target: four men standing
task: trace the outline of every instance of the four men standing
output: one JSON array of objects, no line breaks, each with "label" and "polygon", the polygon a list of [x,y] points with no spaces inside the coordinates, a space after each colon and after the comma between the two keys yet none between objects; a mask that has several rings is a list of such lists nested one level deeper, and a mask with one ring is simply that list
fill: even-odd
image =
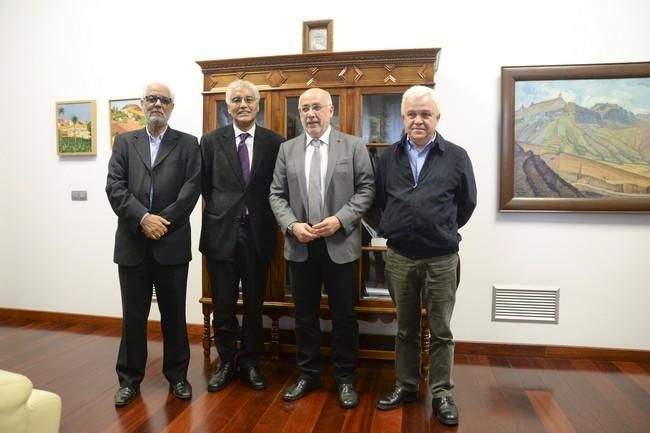
[{"label": "four men standing", "polygon": [[[223,390],[239,371],[242,383],[259,391],[267,386],[258,364],[263,348],[262,312],[268,267],[276,249],[276,220],[285,236],[284,254],[288,264],[296,317],[295,328],[299,374],[297,381],[283,392],[283,400],[292,401],[319,387],[322,367],[319,315],[322,291],[327,294],[332,320],[332,356],[340,406],[354,408],[360,400],[353,386],[358,357],[358,328],[354,307],[356,303],[356,263],[361,251],[360,219],[375,200],[382,213],[380,235],[387,238],[386,283],[397,310],[396,363],[396,387],[377,402],[378,409],[393,409],[416,399],[420,380],[420,311],[424,302],[432,338],[429,377],[435,415],[444,424],[458,424],[458,412],[452,397],[453,336],[449,328],[460,274],[458,229],[468,221],[476,205],[476,187],[471,163],[464,149],[444,139],[436,130],[440,112],[432,89],[416,85],[404,93],[401,107],[405,136],[383,152],[377,167],[376,181],[366,147],[360,138],[341,133],[330,125],[334,110],[330,93],[318,88],[310,88],[299,97],[299,111],[304,133],[286,142],[278,134],[255,124],[261,94],[253,83],[239,79],[228,86],[225,100],[234,123],[204,134],[199,148],[194,137],[169,129],[166,123],[173,108],[173,96],[167,86],[155,83],[146,87],[143,100],[148,125],[144,130],[118,135],[111,158],[106,191],[118,219],[114,260],[118,263],[124,310],[124,325],[117,366],[120,388],[115,397],[115,406],[125,406],[137,396],[146,361],[146,324],[153,286],[157,290],[165,347],[163,370],[177,398],[191,398],[192,392],[186,377],[189,353],[185,323],[185,292],[190,251],[189,216],[199,195],[199,179],[205,203],[199,250],[205,255],[212,294],[215,340],[222,364],[207,383],[209,392]],[[235,312],[241,284],[244,308],[240,350],[237,345],[240,329]]]}]

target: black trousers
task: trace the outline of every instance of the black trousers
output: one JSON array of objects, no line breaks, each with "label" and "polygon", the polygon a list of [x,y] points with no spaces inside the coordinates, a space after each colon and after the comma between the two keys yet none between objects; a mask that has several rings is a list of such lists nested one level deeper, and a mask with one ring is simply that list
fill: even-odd
[{"label": "black trousers", "polygon": [[134,266],[118,265],[123,313],[122,334],[116,367],[120,385],[138,388],[144,376],[147,359],[147,322],[151,306],[152,290],[155,287],[160,314],[163,339],[163,372],[168,381],[173,384],[186,379],[190,356],[189,344],[186,323],[186,296],[188,264],[172,265],[162,265],[156,262],[150,253],[141,264]]},{"label": "black trousers", "polygon": [[355,377],[354,373],[358,362],[358,352],[359,340],[358,325],[354,308],[357,300],[355,286],[356,262],[341,264],[335,263],[330,259],[324,239],[318,239],[308,244],[308,259],[304,262],[289,262],[289,267],[296,314],[295,331],[297,346],[297,360],[301,377],[319,382],[323,364],[320,348],[321,344],[320,315],[321,288],[324,286],[328,301],[332,320],[332,347],[331,356],[335,369],[335,379],[337,384],[354,382]]},{"label": "black trousers", "polygon": [[[262,258],[256,253],[249,224],[238,225],[238,238],[236,247],[232,257],[227,260],[218,261],[207,258],[207,267],[210,280],[214,318],[213,323],[216,346],[222,363],[235,360],[242,366],[257,366],[260,356],[264,350],[262,314],[266,282],[269,265],[269,261]],[[241,280],[244,308],[241,333],[241,350],[237,352],[237,340],[240,334],[239,323],[236,316],[236,305],[239,295],[239,284]]]}]

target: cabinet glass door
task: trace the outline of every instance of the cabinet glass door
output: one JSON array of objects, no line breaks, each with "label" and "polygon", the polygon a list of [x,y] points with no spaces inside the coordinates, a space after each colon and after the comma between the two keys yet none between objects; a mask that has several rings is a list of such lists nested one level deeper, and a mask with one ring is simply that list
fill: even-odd
[{"label": "cabinet glass door", "polygon": [[366,143],[374,144],[381,143],[393,143],[399,140],[401,136],[403,128],[403,124],[401,116],[401,94],[366,94],[362,96],[362,135]]}]

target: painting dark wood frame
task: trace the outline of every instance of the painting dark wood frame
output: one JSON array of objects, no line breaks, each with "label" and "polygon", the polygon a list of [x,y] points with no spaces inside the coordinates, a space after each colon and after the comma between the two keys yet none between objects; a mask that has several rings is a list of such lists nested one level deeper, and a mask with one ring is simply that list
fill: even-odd
[{"label": "painting dark wood frame", "polygon": [[[333,20],[310,21],[303,22],[303,53],[324,52],[332,52],[333,48]],[[319,29],[326,31],[326,44],[324,48],[319,48],[317,49],[312,46],[310,34],[312,30],[316,30]]]},{"label": "painting dark wood frame", "polygon": [[650,78],[650,62],[572,65],[501,67],[501,139],[500,196],[499,211],[504,212],[567,212],[646,213],[650,212],[650,198],[568,198],[514,197],[515,117],[515,82],[523,81],[638,78]]}]

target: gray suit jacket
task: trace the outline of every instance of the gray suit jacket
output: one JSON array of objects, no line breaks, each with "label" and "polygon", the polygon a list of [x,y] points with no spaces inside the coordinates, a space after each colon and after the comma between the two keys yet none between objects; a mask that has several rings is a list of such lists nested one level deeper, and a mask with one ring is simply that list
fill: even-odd
[{"label": "gray suit jacket", "polygon": [[[360,138],[342,133],[332,128],[329,143],[328,163],[324,188],[324,216],[337,216],[343,227],[333,235],[325,239],[330,258],[336,263],[347,263],[355,260],[360,256],[361,236],[359,225],[360,219],[372,204],[375,192],[374,175],[366,147]],[[305,176],[305,158],[306,136],[304,133],[281,144],[277,159],[270,191],[269,200],[277,221],[284,234],[291,222],[306,222],[308,198]],[[301,262],[306,260],[308,256],[307,244],[301,243],[291,235],[285,238],[284,256],[288,260]]]}]

